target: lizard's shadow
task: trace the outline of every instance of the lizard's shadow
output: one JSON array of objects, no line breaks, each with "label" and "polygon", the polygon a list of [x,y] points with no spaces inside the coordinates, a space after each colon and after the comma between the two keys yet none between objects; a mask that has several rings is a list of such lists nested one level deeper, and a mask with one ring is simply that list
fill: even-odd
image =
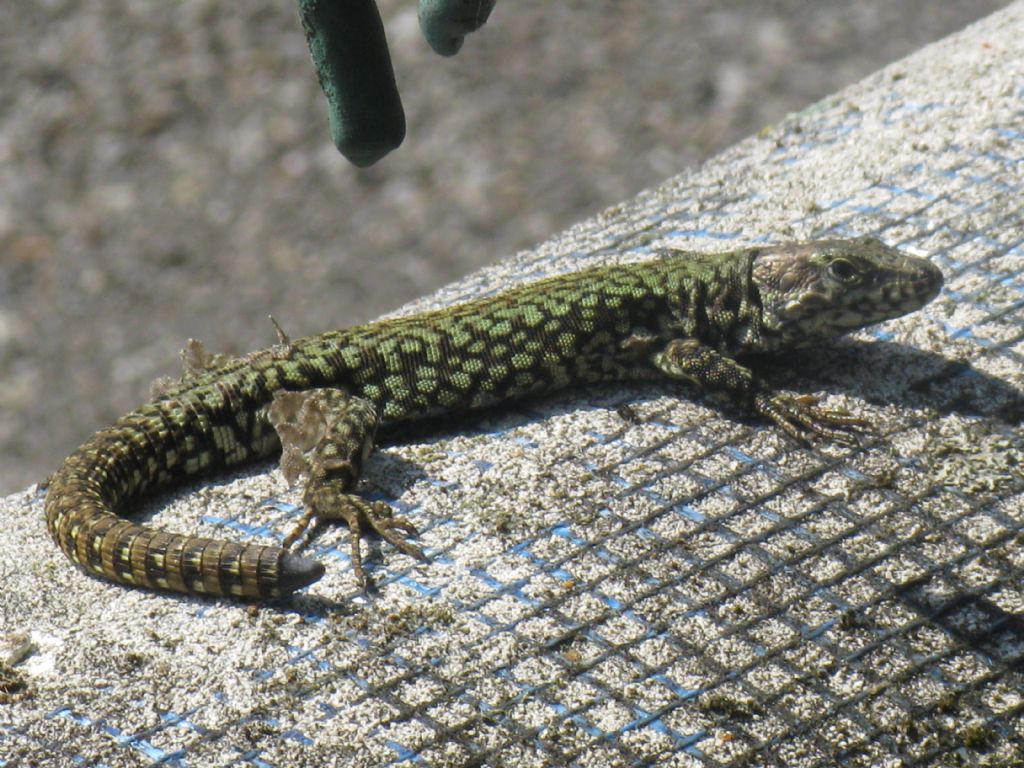
[{"label": "lizard's shadow", "polygon": [[930,408],[943,415],[981,416],[1013,427],[1024,421],[1024,393],[1010,384],[976,369],[966,362],[952,360],[942,355],[887,341],[870,342],[852,339],[846,339],[834,345],[794,351],[784,358],[766,358],[758,367],[767,382],[773,386],[797,391],[820,390],[843,393],[860,398],[873,405],[893,405],[911,408]]}]

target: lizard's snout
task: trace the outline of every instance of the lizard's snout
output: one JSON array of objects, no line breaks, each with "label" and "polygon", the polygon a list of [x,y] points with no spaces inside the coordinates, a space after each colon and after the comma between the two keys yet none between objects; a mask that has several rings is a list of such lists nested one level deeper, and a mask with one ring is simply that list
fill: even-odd
[{"label": "lizard's snout", "polygon": [[898,303],[908,311],[912,311],[925,305],[937,296],[943,287],[944,281],[943,275],[939,268],[926,259],[907,256],[902,272],[908,277],[898,282],[901,295]]}]

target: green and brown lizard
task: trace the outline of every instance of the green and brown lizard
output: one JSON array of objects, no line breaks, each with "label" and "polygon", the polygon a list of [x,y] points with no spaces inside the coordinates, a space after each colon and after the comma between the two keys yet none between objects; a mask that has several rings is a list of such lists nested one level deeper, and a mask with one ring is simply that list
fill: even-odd
[{"label": "green and brown lizard", "polygon": [[[933,264],[865,238],[767,246],[716,254],[665,251],[655,260],[561,275],[449,308],[308,337],[196,370],[155,399],[94,436],[68,458],[51,479],[45,505],[49,531],[66,555],[90,574],[127,584],[190,593],[258,599],[280,598],[319,579],[325,570],[318,561],[288,550],[311,519],[343,519],[351,528],[354,567],[365,584],[358,548],[362,530],[373,529],[408,554],[423,557],[403,536],[416,530],[380,502],[372,503],[353,493],[378,426],[490,406],[559,389],[600,382],[666,378],[686,381],[769,420],[797,439],[848,437],[848,430],[864,423],[845,412],[821,407],[814,400],[776,393],[759,382],[742,361],[755,354],[783,352],[916,310],[938,295],[943,275]],[[170,481],[276,454],[284,444],[283,468],[290,480],[306,475],[304,519],[280,547],[178,535],[142,526],[120,516],[131,500]]]}]

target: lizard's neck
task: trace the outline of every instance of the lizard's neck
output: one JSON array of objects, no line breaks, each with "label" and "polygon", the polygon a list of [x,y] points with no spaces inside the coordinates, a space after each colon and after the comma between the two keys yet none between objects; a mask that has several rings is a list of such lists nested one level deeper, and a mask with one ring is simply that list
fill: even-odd
[{"label": "lizard's neck", "polygon": [[729,353],[760,352],[765,346],[762,309],[759,292],[752,278],[753,252],[740,254],[730,254],[731,258],[697,259],[690,258],[668,273],[669,283],[667,292],[674,307],[672,321],[662,332],[665,336],[694,338],[715,349]]}]

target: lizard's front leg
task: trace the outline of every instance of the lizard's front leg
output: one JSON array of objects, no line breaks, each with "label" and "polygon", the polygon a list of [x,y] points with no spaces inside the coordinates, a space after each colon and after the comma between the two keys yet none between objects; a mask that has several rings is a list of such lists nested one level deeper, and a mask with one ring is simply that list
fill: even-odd
[{"label": "lizard's front leg", "polygon": [[283,543],[284,548],[290,548],[302,535],[313,521],[342,520],[348,524],[353,567],[358,581],[365,590],[370,581],[362,565],[360,540],[365,530],[372,530],[404,553],[421,560],[427,560],[422,551],[403,537],[417,534],[415,527],[405,519],[394,516],[391,507],[383,502],[369,502],[352,492],[361,476],[363,465],[371,452],[378,421],[376,410],[370,401],[349,395],[341,389],[324,388],[301,391],[277,393],[269,409],[269,419],[280,437],[282,445],[281,468],[288,482],[293,485],[300,477],[307,477],[303,498],[305,512]]},{"label": "lizard's front leg", "polygon": [[815,437],[823,437],[846,443],[854,443],[855,439],[846,430],[867,426],[865,421],[844,411],[820,407],[816,398],[807,396],[797,397],[782,394],[766,388],[759,383],[750,369],[694,339],[673,339],[663,349],[652,356],[652,362],[660,370],[671,377],[688,381],[710,394],[723,396],[740,407],[754,412],[772,421],[793,438],[806,443]]}]

